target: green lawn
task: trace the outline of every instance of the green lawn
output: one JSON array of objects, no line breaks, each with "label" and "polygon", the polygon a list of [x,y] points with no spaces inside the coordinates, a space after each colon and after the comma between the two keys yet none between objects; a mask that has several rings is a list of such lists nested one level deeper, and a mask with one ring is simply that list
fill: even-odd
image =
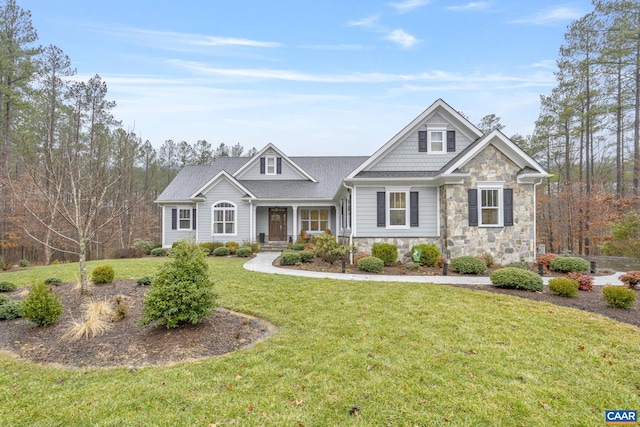
[{"label": "green lawn", "polygon": [[[437,285],[316,280],[248,272],[241,267],[244,260],[210,258],[211,274],[216,281],[220,305],[264,318],[280,326],[279,334],[248,349],[225,356],[163,368],[125,369],[54,369],[0,357],[0,424],[15,426],[209,426],[342,426],[346,425],[393,426],[435,425],[452,426],[604,426],[604,409],[640,409],[640,337],[638,328],[576,310],[495,294]],[[0,279],[24,285],[33,280],[55,276],[74,281],[74,265],[62,265],[1,274]],[[138,277],[153,273],[160,260],[159,259],[101,261],[114,267],[118,277]],[[360,410],[350,415],[350,409],[357,405]]]}]

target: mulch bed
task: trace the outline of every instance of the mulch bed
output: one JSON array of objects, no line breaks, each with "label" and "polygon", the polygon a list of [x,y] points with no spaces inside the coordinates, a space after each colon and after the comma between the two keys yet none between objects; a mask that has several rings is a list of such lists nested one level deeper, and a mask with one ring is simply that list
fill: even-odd
[{"label": "mulch bed", "polygon": [[[111,284],[92,286],[90,297],[82,297],[73,284],[63,284],[53,289],[59,295],[64,307],[63,316],[58,323],[45,327],[38,327],[33,323],[23,319],[3,321],[0,328],[0,349],[22,359],[37,363],[62,365],[68,367],[110,367],[121,366],[138,367],[156,365],[167,365],[225,354],[251,345],[273,334],[277,329],[268,322],[220,308],[214,314],[198,325],[185,325],[179,328],[167,329],[163,326],[138,326],[144,296],[150,287],[138,286],[134,280],[118,280]],[[112,324],[112,328],[103,334],[89,339],[82,338],[71,342],[62,338],[73,318],[79,320],[82,312],[81,306],[87,299],[109,300],[116,295],[123,295],[130,312],[127,317]],[[18,295],[7,294],[17,299]]]}]

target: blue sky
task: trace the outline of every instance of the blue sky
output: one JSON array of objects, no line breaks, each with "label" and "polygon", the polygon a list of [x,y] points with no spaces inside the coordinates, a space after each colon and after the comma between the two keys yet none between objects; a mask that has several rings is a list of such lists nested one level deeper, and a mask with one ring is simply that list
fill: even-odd
[{"label": "blue sky", "polygon": [[158,148],[166,138],[191,143],[203,138],[212,143],[261,148],[271,142],[290,155],[370,155],[439,97],[477,124],[485,114],[500,115],[506,134],[531,134],[539,111],[539,95],[549,93],[555,84],[553,71],[568,23],[593,10],[589,0],[562,1],[552,0],[525,1],[409,0],[376,1],[372,0],[220,1],[155,1],[17,0],[21,7],[30,11],[42,45],[56,44],[68,54],[83,81],[98,73],[109,86],[109,98],[118,102],[114,113],[126,129],[132,129]]}]

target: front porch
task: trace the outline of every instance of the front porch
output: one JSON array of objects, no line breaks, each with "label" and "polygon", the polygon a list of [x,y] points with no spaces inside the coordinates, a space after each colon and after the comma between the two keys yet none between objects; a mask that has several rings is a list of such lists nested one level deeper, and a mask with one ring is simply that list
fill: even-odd
[{"label": "front porch", "polygon": [[319,206],[278,205],[274,206],[255,206],[255,237],[262,247],[281,247],[297,240],[302,229],[306,230],[308,234],[318,234],[323,233],[327,230],[338,230],[339,222],[335,206]]}]

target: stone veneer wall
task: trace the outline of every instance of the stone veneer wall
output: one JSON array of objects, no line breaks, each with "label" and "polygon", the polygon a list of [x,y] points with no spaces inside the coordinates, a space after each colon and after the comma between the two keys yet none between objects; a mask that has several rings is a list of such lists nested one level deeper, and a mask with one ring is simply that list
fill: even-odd
[{"label": "stone veneer wall", "polygon": [[410,257],[412,246],[422,244],[434,244],[439,248],[441,248],[441,239],[437,237],[428,237],[422,238],[418,237],[388,238],[373,238],[357,237],[353,239],[358,253],[371,253],[372,246],[376,243],[387,243],[396,245],[398,248],[398,260],[401,261],[405,257]]},{"label": "stone veneer wall", "polygon": [[[477,256],[489,252],[498,264],[505,264],[522,261],[529,262],[535,261],[534,241],[535,237],[534,218],[535,214],[534,197],[534,188],[532,184],[522,185],[517,183],[517,174],[521,169],[493,146],[489,145],[461,169],[472,176],[464,180],[464,185],[445,185],[440,188],[442,249],[443,255],[450,259],[465,255]],[[468,215],[468,189],[476,189],[478,181],[489,182],[504,182],[504,188],[513,188],[513,209],[514,225],[506,227],[487,227],[469,226]]]}]

